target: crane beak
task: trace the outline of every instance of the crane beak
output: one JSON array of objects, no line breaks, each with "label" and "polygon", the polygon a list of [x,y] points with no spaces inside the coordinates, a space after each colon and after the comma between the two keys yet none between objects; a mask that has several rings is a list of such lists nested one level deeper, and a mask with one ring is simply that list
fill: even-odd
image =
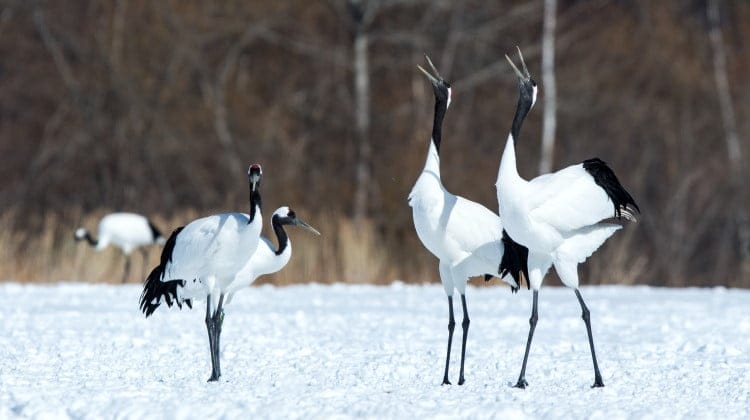
[{"label": "crane beak", "polygon": [[505,56],[510,65],[520,80],[525,81],[530,80],[530,74],[523,58],[523,56],[519,47],[516,47],[518,52],[522,67],[524,71],[523,73],[518,69],[510,58],[507,54]]},{"label": "crane beak", "polygon": [[294,221],[295,225],[296,225],[310,231],[315,234],[319,236],[321,235],[319,231],[314,228],[302,220],[300,219],[295,219]]},{"label": "crane beak", "polygon": [[431,74],[419,65],[417,65],[418,69],[428,78],[433,85],[437,85],[443,80],[438,71],[428,56],[425,53],[425,57],[430,67],[434,73],[434,75]]}]

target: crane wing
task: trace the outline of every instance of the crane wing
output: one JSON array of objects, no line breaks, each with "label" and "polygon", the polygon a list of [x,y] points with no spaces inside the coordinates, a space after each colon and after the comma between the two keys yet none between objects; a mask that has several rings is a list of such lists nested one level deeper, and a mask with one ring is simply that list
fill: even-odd
[{"label": "crane wing", "polygon": [[597,184],[591,174],[585,169],[582,163],[565,168],[560,171],[533,179],[529,184],[534,192],[534,196],[529,198],[531,205],[528,217],[536,223],[545,224],[555,229],[564,236],[571,234],[579,229],[596,224],[605,219],[615,217],[615,208],[612,201],[605,190]]},{"label": "crane wing", "polygon": [[205,217],[196,220],[187,225],[177,237],[171,258],[165,266],[163,280],[172,279],[190,280],[197,276],[206,275],[206,264],[216,267],[223,262],[232,265],[239,265],[238,270],[249,258],[255,250],[233,250],[237,253],[244,254],[246,258],[240,261],[225,255],[218,255],[221,251],[225,254],[232,251],[222,248],[222,242],[237,243],[231,237],[239,235],[238,227],[242,224],[246,224],[250,216],[242,213],[227,213]]},{"label": "crane wing", "polygon": [[[502,225],[499,216],[482,205],[458,196],[450,215],[451,220],[455,218],[456,222],[447,223],[446,233],[458,244],[459,248],[471,253],[475,253],[477,257],[491,262],[498,261],[502,254]],[[487,247],[488,242],[497,245],[492,247]]]}]

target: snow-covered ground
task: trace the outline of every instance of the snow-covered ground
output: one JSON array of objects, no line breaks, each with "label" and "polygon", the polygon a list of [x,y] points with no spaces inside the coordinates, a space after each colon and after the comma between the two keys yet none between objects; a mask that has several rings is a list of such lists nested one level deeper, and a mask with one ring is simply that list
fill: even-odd
[{"label": "snow-covered ground", "polygon": [[[36,287],[2,283],[0,287],[0,418],[353,418],[750,418],[750,291],[719,289],[657,289],[645,287],[586,287],[581,290],[591,310],[595,341],[606,388],[592,390],[593,371],[581,312],[572,290],[550,287],[540,291],[540,317],[529,361],[527,390],[512,389],[519,371],[528,329],[531,294],[524,290],[514,296],[504,287],[470,288],[467,295],[471,319],[464,386],[441,386],[447,330],[447,303],[440,285],[376,287],[372,286],[312,285],[281,288],[266,286],[241,291],[227,311],[222,338],[222,381],[207,384],[210,366],[202,305],[191,311],[161,308],[148,320],[137,311],[140,287],[75,284]],[[450,379],[457,383],[461,317],[459,304]]]}]

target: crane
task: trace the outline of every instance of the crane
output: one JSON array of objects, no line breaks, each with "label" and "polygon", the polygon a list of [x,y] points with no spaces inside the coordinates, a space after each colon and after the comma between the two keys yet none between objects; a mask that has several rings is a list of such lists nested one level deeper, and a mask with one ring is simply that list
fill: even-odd
[{"label": "crane", "polygon": [[532,313],[529,321],[530,327],[522,367],[516,387],[524,388],[528,385],[525,374],[530,347],[538,318],[538,295],[544,276],[553,264],[564,286],[573,288],[582,310],[582,318],[586,326],[595,375],[593,387],[604,387],[596,357],[590,322],[590,312],[580,293],[577,266],[588,258],[613,234],[623,226],[617,222],[624,220],[635,220],[640,210],[631,196],[623,187],[614,173],[605,162],[597,158],[589,159],[553,173],[543,175],[527,181],[519,175],[516,163],[516,146],[523,120],[536,102],[537,85],[530,76],[519,47],[518,51],[523,71],[519,70],[506,54],[507,59],[519,79],[519,97],[511,128],[501,160],[496,184],[499,207],[507,233],[512,239],[528,248],[528,283],[533,291]]},{"label": "crane", "polygon": [[119,249],[125,258],[125,264],[123,273],[122,282],[126,282],[129,275],[131,263],[130,254],[135,250],[139,250],[143,258],[143,275],[144,275],[148,257],[146,247],[155,244],[162,245],[166,242],[159,229],[149,219],[142,215],[133,213],[119,212],[106,215],[98,223],[97,238],[95,238],[82,226],[75,231],[75,241],[85,241],[96,250],[100,251],[111,245]]},{"label": "crane", "polygon": [[227,289],[258,247],[262,223],[260,185],[263,170],[259,164],[252,164],[248,170],[250,213],[222,213],[201,218],[175,230],[167,241],[161,256],[160,264],[153,269],[146,280],[140,300],[140,308],[148,318],[160,304],[162,297],[170,307],[173,299],[181,309],[183,300],[192,308],[192,299],[206,298],[206,313],[205,322],[209,338],[212,372],[208,382],[217,381],[221,375],[219,353],[221,332],[224,316],[223,305]]},{"label": "crane", "polygon": [[[499,216],[482,205],[446,191],[441,180],[439,153],[443,118],[451,102],[452,86],[443,79],[429,58],[424,56],[435,75],[418,66],[433,86],[435,101],[433,128],[425,165],[409,196],[409,204],[412,208],[414,225],[418,236],[425,248],[439,259],[439,275],[448,299],[449,317],[448,329],[449,333],[443,385],[451,385],[448,377],[452,339],[455,326],[453,307],[454,289],[459,292],[463,310],[461,364],[458,385],[464,384],[464,366],[467,336],[470,323],[465,294],[468,277],[484,275],[486,279],[497,275],[510,285],[513,291],[517,291],[519,271],[525,271],[525,261],[516,256],[526,250],[511,241],[504,245],[502,234],[502,224]],[[507,246],[519,248],[516,252],[508,252]]]}]

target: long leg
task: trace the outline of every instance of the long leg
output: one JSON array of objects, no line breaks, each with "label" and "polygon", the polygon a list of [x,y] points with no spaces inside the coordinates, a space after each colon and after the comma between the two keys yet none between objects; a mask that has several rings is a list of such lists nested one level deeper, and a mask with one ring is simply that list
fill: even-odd
[{"label": "long leg", "polygon": [[141,248],[140,250],[142,257],[142,276],[141,276],[144,280],[146,277],[147,268],[148,256],[148,252],[145,248]]},{"label": "long leg", "polygon": [[126,283],[128,279],[129,275],[131,262],[130,257],[130,255],[126,254],[124,254],[125,260],[124,272],[123,274],[122,283]]},{"label": "long leg", "polygon": [[224,315],[223,306],[224,294],[221,294],[219,300],[216,310],[213,315],[213,319],[215,331],[214,345],[215,361],[215,369],[217,374],[217,378],[221,376],[220,361],[220,337],[222,330]]},{"label": "long leg", "polygon": [[452,296],[448,296],[449,312],[449,322],[448,327],[449,333],[446,359],[444,379],[442,385],[451,385],[451,383],[448,379],[448,375],[450,358],[451,346],[453,334],[455,326],[455,322],[453,310],[453,301]]},{"label": "long leg", "polygon": [[461,298],[463,310],[463,319],[462,323],[463,333],[462,345],[461,362],[460,375],[458,384],[463,385],[465,381],[464,378],[464,365],[466,348],[467,338],[470,321],[467,309],[465,294],[461,294]]},{"label": "long leg", "polygon": [[217,381],[219,377],[217,374],[217,367],[218,361],[216,360],[215,343],[215,336],[216,326],[211,311],[211,306],[212,296],[209,294],[207,297],[205,322],[206,324],[209,340],[210,351],[212,370],[211,377],[207,380],[210,382]]},{"label": "long leg", "polygon": [[534,331],[537,323],[538,317],[537,306],[538,308],[538,290],[533,290],[533,299],[532,312],[531,316],[529,320],[530,327],[522,367],[517,384],[516,383],[515,387],[520,388],[525,388],[529,385],[525,378],[525,373],[532,340]]},{"label": "long leg", "polygon": [[595,377],[595,381],[591,388],[598,387],[602,387],[604,386],[601,374],[598,365],[596,357],[590,321],[590,313],[578,289],[575,289],[575,293],[581,306],[582,310],[582,319],[584,320],[587,330],[588,337],[594,369]]}]

